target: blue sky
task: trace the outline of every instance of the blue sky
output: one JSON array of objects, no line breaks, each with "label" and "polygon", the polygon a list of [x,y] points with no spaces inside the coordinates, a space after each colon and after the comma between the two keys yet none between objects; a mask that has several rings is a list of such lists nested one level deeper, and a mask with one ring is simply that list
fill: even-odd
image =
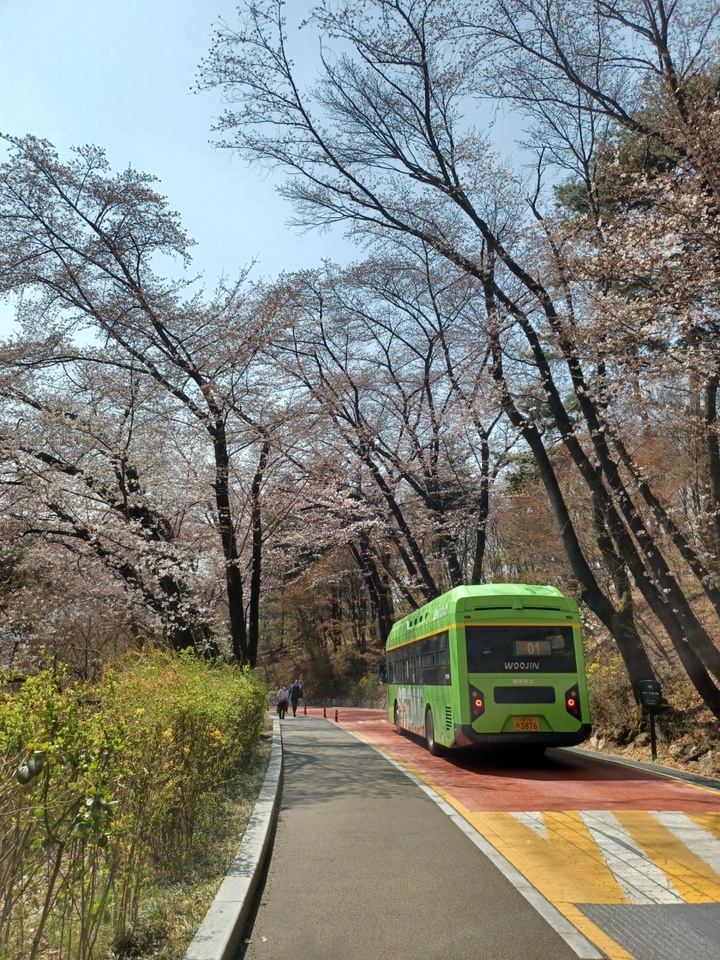
[{"label": "blue sky", "polygon": [[[361,252],[344,240],[340,226],[334,232],[300,234],[286,225],[293,213],[289,203],[277,195],[273,178],[236,155],[211,146],[213,121],[224,109],[219,91],[193,93],[198,65],[209,50],[214,26],[220,17],[234,23],[238,0],[5,0],[0,0],[0,131],[17,136],[30,133],[53,142],[63,160],[69,158],[70,147],[91,143],[104,148],[114,172],[130,166],[160,178],[158,188],[180,215],[187,233],[194,239],[192,273],[201,272],[210,291],[221,275],[232,279],[254,260],[253,277],[274,277],[281,272],[318,266],[324,258],[345,262],[361,258]],[[303,73],[305,36],[289,28],[296,66]],[[313,5],[314,0],[290,0],[288,8],[297,23]],[[505,117],[495,129],[494,137],[509,146],[511,125]],[[7,303],[0,302],[0,333],[7,330],[11,312]]]},{"label": "blue sky", "polygon": [[[71,146],[92,143],[105,148],[114,171],[130,166],[159,177],[159,189],[180,214],[186,230],[198,243],[193,252],[193,269],[203,271],[210,289],[221,274],[234,278],[242,267],[257,258],[254,276],[275,276],[281,271],[316,266],[323,257],[354,256],[337,235],[299,235],[285,226],[292,212],[265,174],[229,152],[210,146],[212,120],[223,110],[219,93],[191,93],[199,62],[208,51],[214,24],[220,16],[232,23],[237,3],[227,0],[0,0],[0,131],[18,136],[30,133],[50,140],[65,159]],[[297,11],[311,4],[297,0]]]}]

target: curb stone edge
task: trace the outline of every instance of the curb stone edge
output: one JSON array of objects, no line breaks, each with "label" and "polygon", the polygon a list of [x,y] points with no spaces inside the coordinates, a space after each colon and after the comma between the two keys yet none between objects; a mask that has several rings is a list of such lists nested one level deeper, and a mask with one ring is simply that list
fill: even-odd
[{"label": "curb stone edge", "polygon": [[255,896],[269,850],[281,792],[283,764],[281,735],[279,718],[273,716],[272,750],[267,773],[240,846],[213,902],[186,952],[184,960],[232,960],[238,949],[241,937],[252,910]]}]

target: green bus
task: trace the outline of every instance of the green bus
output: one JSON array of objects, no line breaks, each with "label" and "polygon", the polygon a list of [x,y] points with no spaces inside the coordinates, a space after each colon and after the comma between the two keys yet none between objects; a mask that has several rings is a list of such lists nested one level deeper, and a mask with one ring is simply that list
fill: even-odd
[{"label": "green bus", "polygon": [[456,587],[395,623],[388,637],[383,677],[388,686],[388,718],[400,734],[410,732],[424,737],[431,755],[440,755],[453,748],[500,746],[521,748],[525,751],[541,752],[548,746],[574,746],[588,738],[591,729],[578,604],[551,586],[516,584],[485,584]]}]

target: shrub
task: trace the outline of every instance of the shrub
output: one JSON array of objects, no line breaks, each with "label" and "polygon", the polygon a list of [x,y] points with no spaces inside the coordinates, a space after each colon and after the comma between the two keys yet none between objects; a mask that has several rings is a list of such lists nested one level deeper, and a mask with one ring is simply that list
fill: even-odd
[{"label": "shrub", "polygon": [[146,847],[153,862],[179,874],[192,841],[205,795],[241,771],[257,742],[263,721],[268,693],[251,672],[220,665],[210,666],[188,654],[172,656],[156,651],[146,656],[125,658],[107,677],[102,689],[104,716],[123,719],[128,744],[123,779],[118,788],[124,817],[133,825],[133,833],[144,835]]},{"label": "shrub", "polygon": [[16,695],[5,695],[0,706],[0,891],[0,952],[33,959],[52,946],[54,958],[92,959],[98,939],[120,938],[134,924],[142,895],[166,870],[180,876],[213,791],[244,768],[260,735],[267,693],[252,673],[202,662],[191,656],[151,652],[123,659],[95,686],[68,683],[64,669],[48,671],[27,680]]},{"label": "shrub", "polygon": [[638,721],[638,712],[624,664],[619,653],[612,651],[597,656],[587,663],[587,672],[591,719],[594,730],[598,733],[602,732],[616,740],[621,741],[634,729]]}]

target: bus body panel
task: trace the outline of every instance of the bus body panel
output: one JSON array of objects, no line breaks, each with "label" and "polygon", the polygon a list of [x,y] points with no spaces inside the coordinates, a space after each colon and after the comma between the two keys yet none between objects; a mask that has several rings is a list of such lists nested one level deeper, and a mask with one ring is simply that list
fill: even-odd
[{"label": "bus body panel", "polygon": [[585,741],[590,732],[587,684],[577,603],[551,586],[515,584],[487,584],[455,588],[394,625],[386,644],[386,667],[388,679],[388,719],[400,729],[425,736],[428,711],[432,711],[435,742],[446,748],[513,744],[520,747],[571,746]]}]

